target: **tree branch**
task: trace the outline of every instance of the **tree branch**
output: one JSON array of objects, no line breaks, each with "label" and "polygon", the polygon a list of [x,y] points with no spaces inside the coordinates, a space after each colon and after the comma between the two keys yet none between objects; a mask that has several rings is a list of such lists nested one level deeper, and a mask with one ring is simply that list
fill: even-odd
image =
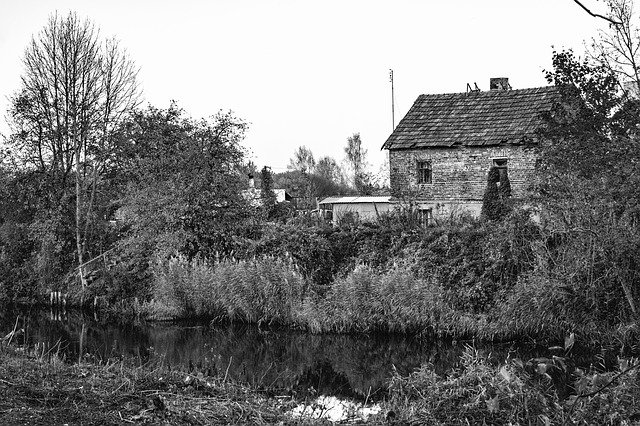
[{"label": "tree branch", "polygon": [[591,16],[603,19],[615,25],[622,25],[622,22],[619,22],[612,19],[608,17],[595,13],[594,13],[586,7],[578,0],[572,0]]}]

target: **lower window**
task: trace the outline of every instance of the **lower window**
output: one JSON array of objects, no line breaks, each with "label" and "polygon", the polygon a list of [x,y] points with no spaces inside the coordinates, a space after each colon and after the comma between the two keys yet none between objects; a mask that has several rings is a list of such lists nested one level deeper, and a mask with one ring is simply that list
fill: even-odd
[{"label": "lower window", "polygon": [[418,212],[418,219],[421,225],[424,226],[430,226],[434,224],[433,214],[432,212],[432,208],[426,208],[424,209],[419,209]]}]

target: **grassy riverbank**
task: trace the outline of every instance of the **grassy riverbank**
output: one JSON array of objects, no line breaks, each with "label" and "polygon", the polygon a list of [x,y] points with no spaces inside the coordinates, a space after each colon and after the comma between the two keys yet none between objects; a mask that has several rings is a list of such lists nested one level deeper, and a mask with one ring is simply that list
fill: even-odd
[{"label": "grassy riverbank", "polygon": [[40,424],[44,425],[71,424],[95,425],[136,423],[151,424],[273,424],[281,421],[288,422],[285,412],[297,405],[289,398],[281,399],[268,397],[263,394],[239,384],[227,382],[223,377],[208,377],[196,376],[160,368],[129,367],[120,362],[104,365],[85,363],[71,366],[54,357],[40,357],[6,347],[0,349],[0,392],[3,396],[0,406],[0,424]]},{"label": "grassy riverbank", "polygon": [[[262,391],[228,380],[222,375],[214,377],[159,368],[128,366],[121,361],[99,365],[86,362],[70,365],[49,354],[27,353],[19,348],[1,346],[0,351],[0,424],[101,424],[331,424],[327,418],[336,409],[327,405],[336,399],[297,400],[274,390]],[[489,361],[469,347],[463,356],[461,367],[443,376],[436,375],[427,363],[408,377],[393,376],[383,401],[364,409],[362,405],[346,402],[336,423],[412,424],[630,424],[640,419],[640,377],[636,360],[621,360],[618,370],[610,372],[582,371],[572,366],[570,357],[531,360],[524,362],[512,359],[501,362]]]}]

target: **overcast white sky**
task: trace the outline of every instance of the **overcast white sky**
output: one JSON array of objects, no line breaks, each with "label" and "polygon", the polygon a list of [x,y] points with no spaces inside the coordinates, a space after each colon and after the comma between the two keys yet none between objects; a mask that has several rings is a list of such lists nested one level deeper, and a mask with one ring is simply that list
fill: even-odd
[{"label": "overcast white sky", "polygon": [[[41,30],[51,13],[66,14],[70,9],[94,21],[104,36],[116,36],[140,68],[139,76],[146,102],[165,109],[173,98],[193,117],[208,117],[220,109],[231,110],[251,124],[245,143],[254,155],[257,166],[269,165],[276,171],[284,170],[295,148],[303,144],[311,148],[317,158],[328,154],[342,161],[347,137],[359,131],[373,165],[381,164],[385,154],[379,149],[392,130],[389,73],[391,67],[395,73],[396,125],[420,93],[464,92],[467,82],[487,91],[490,77],[509,77],[513,89],[546,85],[542,70],[550,68],[552,46],[583,52],[583,41],[595,35],[597,28],[606,28],[605,22],[588,15],[571,0],[409,0],[373,1],[328,0],[316,1],[290,0],[189,0],[173,1],[151,0],[0,0],[0,112],[6,113],[8,97],[19,88],[23,52],[32,35]],[[604,2],[582,0],[595,11],[604,12]],[[7,127],[2,119],[0,132],[6,133]]]}]

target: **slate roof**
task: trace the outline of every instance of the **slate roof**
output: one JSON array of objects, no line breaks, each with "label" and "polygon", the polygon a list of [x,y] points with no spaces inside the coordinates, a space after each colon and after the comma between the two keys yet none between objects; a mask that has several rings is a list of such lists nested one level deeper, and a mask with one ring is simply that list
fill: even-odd
[{"label": "slate roof", "polygon": [[554,86],[515,90],[498,90],[464,93],[420,95],[408,112],[384,144],[382,149],[401,149],[462,146],[484,146],[506,144],[521,144],[525,137],[534,138],[536,129],[541,125],[540,113],[549,110],[558,98],[558,93]]}]

